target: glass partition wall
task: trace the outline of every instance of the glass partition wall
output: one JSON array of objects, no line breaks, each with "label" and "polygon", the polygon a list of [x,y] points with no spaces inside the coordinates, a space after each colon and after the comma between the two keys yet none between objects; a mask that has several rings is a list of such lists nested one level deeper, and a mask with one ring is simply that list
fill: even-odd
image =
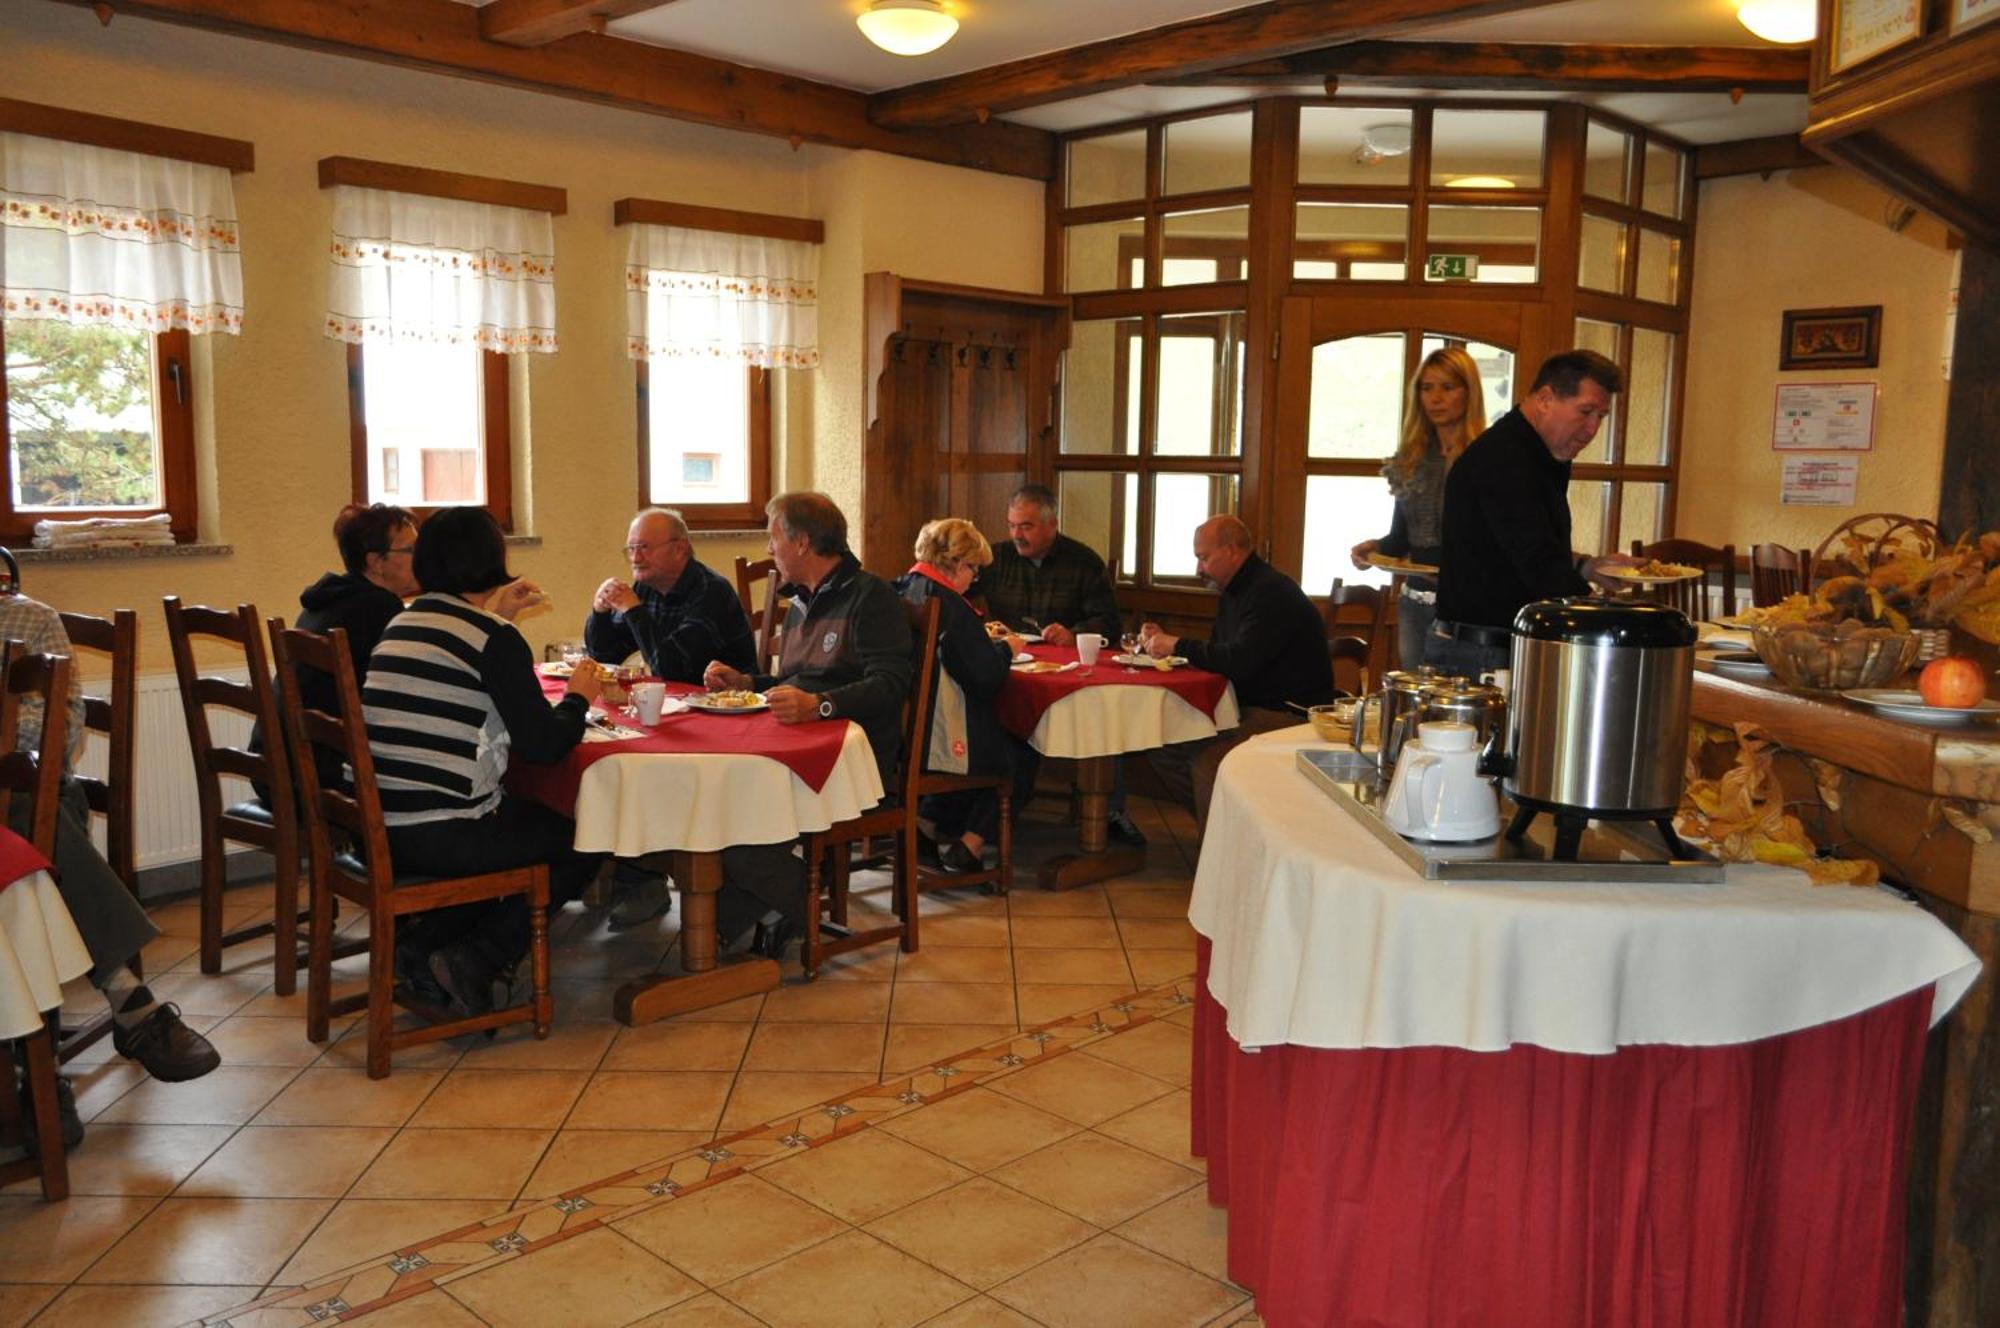
[{"label": "glass partition wall", "polygon": [[1691,157],[1683,145],[1608,115],[1571,105],[1267,100],[1079,133],[1064,140],[1060,173],[1050,190],[1050,283],[1072,299],[1073,330],[1060,375],[1060,433],[1050,458],[1066,530],[1107,554],[1136,609],[1200,614],[1190,546],[1193,528],[1212,511],[1240,510],[1275,563],[1321,595],[1335,578],[1380,579],[1351,568],[1347,547],[1387,530],[1391,504],[1379,470],[1399,437],[1408,381],[1423,355],[1447,343],[1463,345],[1482,367],[1487,418],[1508,410],[1545,354],[1577,344],[1601,351],[1622,365],[1628,384],[1609,423],[1576,467],[1572,503],[1579,549],[1597,553],[1672,533],[1693,212]]}]

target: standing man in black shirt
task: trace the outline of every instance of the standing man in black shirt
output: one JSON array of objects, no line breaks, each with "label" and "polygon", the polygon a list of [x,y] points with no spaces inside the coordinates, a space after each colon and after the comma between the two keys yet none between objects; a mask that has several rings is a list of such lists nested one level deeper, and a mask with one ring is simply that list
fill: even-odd
[{"label": "standing man in black shirt", "polygon": [[[1072,646],[1078,633],[1096,633],[1115,644],[1121,636],[1121,618],[1104,561],[1083,543],[1060,533],[1058,500],[1054,492],[1042,484],[1027,484],[1016,490],[1007,507],[1008,540],[993,542],[993,561],[981,570],[967,597],[984,600],[988,615],[1022,634],[1039,634],[1048,644]],[[1144,835],[1127,813],[1122,761],[1116,765],[1107,830],[1113,839],[1135,846],[1147,843]],[[1018,743],[1014,750],[1015,787],[1012,805],[1018,813],[1032,793],[1040,758],[1026,743]]]},{"label": "standing man in black shirt", "polygon": [[1512,619],[1523,605],[1537,600],[1589,593],[1590,587],[1573,554],[1568,489],[1572,460],[1592,442],[1623,382],[1616,364],[1595,352],[1577,348],[1546,359],[1521,403],[1473,441],[1447,476],[1443,520],[1443,554],[1436,617],[1423,662],[1471,678],[1510,664]]},{"label": "standing man in black shirt", "polygon": [[1194,665],[1222,674],[1232,682],[1242,717],[1237,728],[1203,742],[1178,744],[1148,754],[1152,767],[1176,798],[1193,809],[1199,826],[1204,826],[1218,767],[1229,751],[1255,734],[1298,724],[1287,704],[1310,705],[1331,702],[1334,689],[1322,615],[1298,584],[1254,554],[1250,528],[1233,514],[1217,514],[1195,531],[1193,546],[1199,576],[1221,592],[1211,639],[1171,636],[1152,622],[1141,627],[1147,652],[1157,658],[1180,654]]}]

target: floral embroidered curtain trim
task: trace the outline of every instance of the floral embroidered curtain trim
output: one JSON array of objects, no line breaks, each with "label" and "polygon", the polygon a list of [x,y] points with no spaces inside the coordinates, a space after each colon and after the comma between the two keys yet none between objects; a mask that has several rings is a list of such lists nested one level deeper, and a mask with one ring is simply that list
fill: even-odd
[{"label": "floral embroidered curtain trim", "polygon": [[196,333],[240,333],[243,317],[239,239],[230,173],[220,167],[29,135],[0,133],[0,308],[9,319],[39,319],[158,332],[180,327]]},{"label": "floral embroidered curtain trim", "polygon": [[325,335],[340,341],[469,345],[496,352],[553,353],[556,349],[553,217],[546,212],[339,185],[334,190],[334,225],[329,247],[331,269]]},{"label": "floral embroidered curtain trim", "polygon": [[732,360],[759,367],[813,368],[820,362],[817,340],[817,279],[819,247],[811,243],[677,227],[637,224],[630,226],[626,275],[629,358]]}]

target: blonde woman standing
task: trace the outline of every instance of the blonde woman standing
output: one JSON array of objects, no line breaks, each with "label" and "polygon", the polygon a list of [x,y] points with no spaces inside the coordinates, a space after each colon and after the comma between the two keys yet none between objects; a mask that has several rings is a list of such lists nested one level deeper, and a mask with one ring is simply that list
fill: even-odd
[{"label": "blonde woman standing", "polygon": [[[1438,566],[1442,553],[1442,515],[1446,473],[1467,445],[1485,429],[1482,388],[1478,367],[1462,345],[1448,345],[1425,356],[1408,388],[1400,446],[1382,469],[1396,503],[1390,531],[1384,537],[1355,544],[1350,554],[1356,569],[1366,569],[1371,553]],[[1437,582],[1431,577],[1405,577],[1397,606],[1399,659],[1405,668],[1421,662],[1434,614]]]}]

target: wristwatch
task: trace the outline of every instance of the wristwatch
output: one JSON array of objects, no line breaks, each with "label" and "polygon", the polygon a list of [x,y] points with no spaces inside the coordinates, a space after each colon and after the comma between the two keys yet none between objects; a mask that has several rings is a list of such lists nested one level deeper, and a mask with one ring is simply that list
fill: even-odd
[{"label": "wristwatch", "polygon": [[834,717],[834,703],[830,697],[822,697],[817,704],[817,713],[820,719],[830,719]]}]

